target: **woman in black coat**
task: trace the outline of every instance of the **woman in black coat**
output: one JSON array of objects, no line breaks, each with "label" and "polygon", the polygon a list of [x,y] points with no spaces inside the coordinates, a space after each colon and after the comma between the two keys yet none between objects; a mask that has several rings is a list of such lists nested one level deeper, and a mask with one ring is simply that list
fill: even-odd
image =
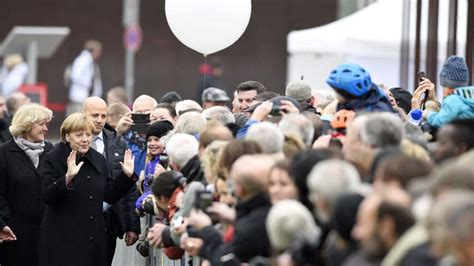
[{"label": "woman in black coat", "polygon": [[46,153],[53,148],[51,144],[44,141],[48,130],[47,126],[52,117],[52,111],[36,104],[29,104],[19,108],[14,117],[10,130],[14,138],[0,146],[0,240],[4,242],[0,245],[0,265],[38,265],[38,243],[41,224],[45,206],[40,197],[41,191],[41,179],[37,169],[42,166]]},{"label": "woman in black coat", "polygon": [[105,158],[99,153],[90,147],[92,136],[93,123],[82,113],[74,113],[65,119],[61,127],[61,136],[62,142],[56,145],[53,151],[47,154],[41,172],[43,180],[42,187],[42,197],[46,204],[46,209],[41,231],[40,265],[49,266],[106,266],[106,258],[103,207],[103,202],[113,203],[119,200],[134,184],[136,177],[133,173],[134,165],[130,150],[125,151],[124,160],[121,164],[123,173],[114,179],[111,178]]}]

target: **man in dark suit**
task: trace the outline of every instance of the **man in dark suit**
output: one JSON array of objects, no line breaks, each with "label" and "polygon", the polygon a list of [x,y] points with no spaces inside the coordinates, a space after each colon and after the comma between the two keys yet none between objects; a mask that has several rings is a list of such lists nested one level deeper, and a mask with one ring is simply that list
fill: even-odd
[{"label": "man in dark suit", "polygon": [[[104,202],[103,206],[106,229],[106,239],[107,261],[108,265],[112,264],[113,258],[115,251],[117,237],[122,239],[125,233],[125,241],[127,246],[133,245],[138,240],[140,231],[140,220],[134,209],[134,204],[138,196],[135,185],[118,203],[111,205]],[[107,112],[107,105],[105,101],[98,97],[89,97],[84,102],[83,111],[94,123],[95,128],[93,132],[93,138],[91,146],[105,157],[112,175],[114,178],[122,172],[120,164],[123,159],[124,153],[127,148],[127,144],[124,140],[117,136],[115,130],[106,124]]]}]

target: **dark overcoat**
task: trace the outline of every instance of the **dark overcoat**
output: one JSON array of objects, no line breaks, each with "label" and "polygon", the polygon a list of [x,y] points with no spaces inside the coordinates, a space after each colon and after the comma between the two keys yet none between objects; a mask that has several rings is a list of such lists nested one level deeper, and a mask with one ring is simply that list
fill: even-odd
[{"label": "dark overcoat", "polygon": [[40,259],[40,265],[47,266],[96,266],[106,266],[105,235],[105,229],[103,213],[103,201],[113,204],[126,194],[134,184],[134,180],[122,174],[113,179],[109,172],[106,160],[103,156],[92,148],[82,156],[78,156],[77,163],[84,162],[82,167],[69,186],[66,186],[65,177],[67,170],[67,158],[71,151],[69,145],[65,143],[60,143],[55,146],[54,150],[47,154],[40,172],[43,179],[42,186],[42,198],[46,204],[46,208],[41,230]]},{"label": "dark overcoat", "polygon": [[[110,217],[106,222],[106,227],[112,230],[116,237],[123,238],[124,233],[131,231],[140,234],[140,218],[135,211],[135,202],[138,198],[138,192],[135,185],[130,190],[120,201],[113,205]],[[128,147],[126,142],[121,137],[117,136],[115,130],[106,124],[103,133],[105,149],[105,157],[113,178],[119,176],[122,172],[120,164],[123,160],[125,151]]]},{"label": "dark overcoat", "polygon": [[[12,140],[0,145],[0,227],[9,226],[17,237],[17,241],[5,242],[0,245],[0,264],[5,266],[14,265],[29,265],[33,266],[38,265],[38,242],[45,205],[41,199],[41,179],[37,169],[29,158],[21,148]],[[43,153],[39,157],[39,167],[41,167],[47,152],[53,149],[53,145],[46,141]]]}]

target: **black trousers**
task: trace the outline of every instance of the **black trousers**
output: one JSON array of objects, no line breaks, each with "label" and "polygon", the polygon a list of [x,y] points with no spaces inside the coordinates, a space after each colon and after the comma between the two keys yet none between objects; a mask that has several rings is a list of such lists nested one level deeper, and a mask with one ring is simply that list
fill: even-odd
[{"label": "black trousers", "polygon": [[107,232],[105,232],[106,236],[105,235],[106,243],[106,261],[108,266],[112,265],[113,259],[115,253],[116,245],[117,238],[115,234]]},{"label": "black trousers", "polygon": [[114,223],[113,222],[114,216],[111,210],[104,212],[104,219],[106,227],[105,229],[106,249],[106,261],[108,266],[112,266],[113,258],[115,253],[117,237],[116,231],[114,227]]}]

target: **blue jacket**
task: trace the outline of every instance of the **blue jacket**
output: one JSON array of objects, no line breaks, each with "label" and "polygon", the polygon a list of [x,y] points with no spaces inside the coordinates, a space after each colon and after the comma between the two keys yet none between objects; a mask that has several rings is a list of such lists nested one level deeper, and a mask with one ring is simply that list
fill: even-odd
[{"label": "blue jacket", "polygon": [[237,139],[244,139],[247,134],[248,130],[252,125],[260,123],[259,121],[251,119],[249,119],[242,128],[239,129],[236,136]]},{"label": "blue jacket", "polygon": [[356,99],[348,101],[344,103],[339,103],[336,108],[337,111],[342,110],[340,109],[352,110],[355,112],[395,112],[392,107],[388,99],[378,88],[374,86],[369,91],[369,92]]},{"label": "blue jacket", "polygon": [[140,136],[137,134],[132,134],[132,132],[128,132],[123,138],[126,142],[134,157],[134,172],[136,176],[140,176],[140,172],[145,169],[146,157],[146,141],[144,137]]},{"label": "blue jacket", "polygon": [[469,87],[461,87],[456,89],[454,93],[444,98],[441,108],[439,112],[434,112],[428,115],[427,120],[430,125],[434,127],[440,127],[449,122],[456,119],[461,119],[474,118],[474,85]]}]

